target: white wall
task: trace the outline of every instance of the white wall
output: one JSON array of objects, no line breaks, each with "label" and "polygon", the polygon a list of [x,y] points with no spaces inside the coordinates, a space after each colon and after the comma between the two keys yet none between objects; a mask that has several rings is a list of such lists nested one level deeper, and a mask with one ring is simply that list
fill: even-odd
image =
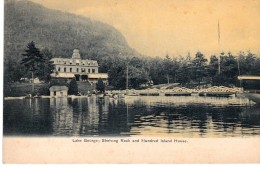
[{"label": "white wall", "polygon": [[56,96],[54,95],[54,91],[51,91],[50,94],[51,97],[62,97],[67,96],[67,90],[63,90],[61,91],[56,91]]},{"label": "white wall", "polygon": [[[98,72],[98,67],[95,67],[81,66],[65,65],[55,65],[55,67],[56,71],[60,72],[64,72],[64,68],[66,68],[66,73],[75,73],[73,74],[81,73],[93,73],[92,71],[94,69],[95,72],[94,73],[99,73]],[[82,68],[85,69],[85,72],[82,72]],[[72,68],[72,72],[70,72],[70,68]],[[57,70],[60,68],[60,71]],[[77,70],[78,68],[78,72]],[[90,69],[90,72],[89,71]]]}]

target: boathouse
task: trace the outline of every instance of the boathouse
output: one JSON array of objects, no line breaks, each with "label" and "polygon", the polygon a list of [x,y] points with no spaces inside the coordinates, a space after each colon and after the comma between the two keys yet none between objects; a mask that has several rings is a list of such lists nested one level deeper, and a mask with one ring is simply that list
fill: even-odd
[{"label": "boathouse", "polygon": [[50,92],[50,96],[53,97],[63,97],[68,95],[68,87],[64,86],[52,86],[49,88]]}]

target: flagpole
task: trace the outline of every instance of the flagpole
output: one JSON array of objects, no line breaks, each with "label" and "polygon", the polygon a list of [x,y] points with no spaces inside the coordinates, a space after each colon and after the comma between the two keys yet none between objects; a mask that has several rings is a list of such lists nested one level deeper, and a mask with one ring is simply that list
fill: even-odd
[{"label": "flagpole", "polygon": [[[218,21],[218,42],[219,52],[220,52],[220,32],[219,19]],[[219,53],[218,64],[218,74],[220,74],[220,53]]]}]

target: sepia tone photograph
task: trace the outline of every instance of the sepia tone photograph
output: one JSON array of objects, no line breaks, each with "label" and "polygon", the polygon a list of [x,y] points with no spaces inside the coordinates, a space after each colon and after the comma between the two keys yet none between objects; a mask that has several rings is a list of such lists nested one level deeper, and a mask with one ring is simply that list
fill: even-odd
[{"label": "sepia tone photograph", "polygon": [[[218,1],[208,0],[188,0],[184,1],[174,0],[99,0],[4,0],[4,22],[3,127],[3,161],[7,163],[150,163],[260,163],[260,150],[257,150],[260,145],[260,101],[260,0],[222,0]],[[52,151],[63,155],[78,150],[86,150],[80,154],[94,153],[89,159],[75,159],[81,155],[69,154],[67,158],[48,154],[46,151]],[[152,152],[146,157],[135,156],[135,154],[143,154],[147,145]],[[201,157],[185,158],[186,155],[199,153],[194,149],[200,149]],[[161,159],[157,158],[162,153],[169,154],[168,158]],[[109,157],[96,159],[98,153],[103,153]],[[166,149],[184,153],[180,157]],[[214,156],[213,152],[223,145],[222,149]],[[27,149],[37,154],[27,153]],[[125,157],[118,156],[125,153]]]}]

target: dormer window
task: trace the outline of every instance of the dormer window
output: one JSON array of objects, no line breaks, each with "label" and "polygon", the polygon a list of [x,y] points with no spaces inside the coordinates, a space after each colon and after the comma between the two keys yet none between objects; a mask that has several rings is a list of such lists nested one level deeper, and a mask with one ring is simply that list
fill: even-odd
[{"label": "dormer window", "polygon": [[81,60],[76,60],[76,65],[79,65],[80,61]]}]

